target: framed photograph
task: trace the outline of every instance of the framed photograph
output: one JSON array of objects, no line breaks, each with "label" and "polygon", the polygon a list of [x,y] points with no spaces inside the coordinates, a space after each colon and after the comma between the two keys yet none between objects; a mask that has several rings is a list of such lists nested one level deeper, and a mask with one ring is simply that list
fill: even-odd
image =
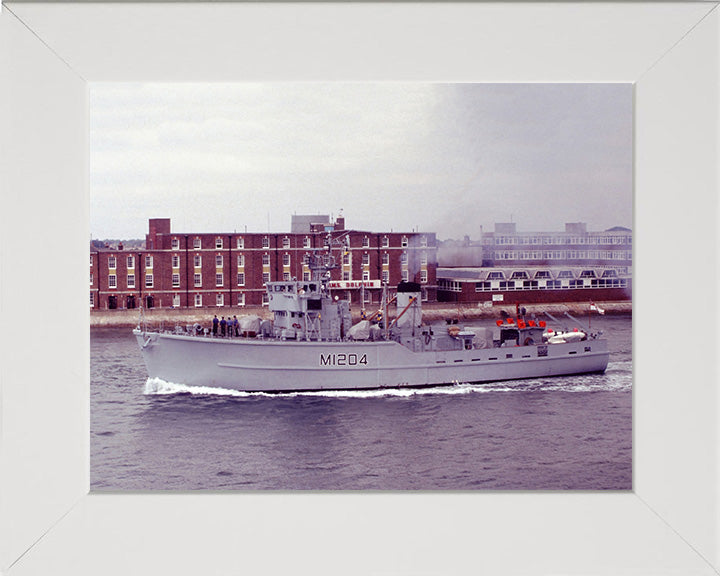
[{"label": "framed photograph", "polygon": [[[42,4],[9,1],[0,13],[0,80],[3,84],[0,173],[3,198],[0,278],[3,335],[2,392],[2,497],[0,501],[0,570],[8,574],[221,573],[233,572],[428,575],[475,571],[503,574],[715,574],[720,568],[718,462],[716,336],[718,73],[717,45],[720,21],[715,3],[614,4],[253,4],[231,3],[173,4]],[[633,349],[633,480],[631,492],[366,492],[90,493],[89,350],[87,288],[88,211],[88,90],[104,82],[248,82],[631,83],[634,96]]]}]

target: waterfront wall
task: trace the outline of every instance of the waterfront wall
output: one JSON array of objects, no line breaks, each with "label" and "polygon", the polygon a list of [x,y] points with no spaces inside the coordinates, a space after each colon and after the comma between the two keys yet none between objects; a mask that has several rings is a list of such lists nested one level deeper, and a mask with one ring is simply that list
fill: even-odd
[{"label": "waterfront wall", "polygon": [[[151,309],[143,312],[146,323],[153,327],[163,326],[170,328],[176,325],[183,325],[199,323],[204,327],[210,327],[213,316],[217,314],[218,318],[231,316],[255,315],[268,319],[273,317],[266,307],[225,307],[216,309],[189,310],[183,309]],[[496,319],[508,315],[514,316],[516,311],[515,305],[499,305],[436,303],[423,303],[423,318],[425,322],[434,322],[450,319],[466,320],[487,318]],[[90,319],[91,328],[116,327],[134,328],[140,321],[140,310],[134,310],[91,310]],[[540,316],[546,311],[556,317],[567,312],[577,317],[588,317],[589,302],[568,302],[537,305],[524,305],[529,315],[533,313]],[[609,315],[625,315],[632,314],[632,301],[605,301],[595,303]],[[354,319],[359,319],[360,309],[356,308],[352,310]]]}]

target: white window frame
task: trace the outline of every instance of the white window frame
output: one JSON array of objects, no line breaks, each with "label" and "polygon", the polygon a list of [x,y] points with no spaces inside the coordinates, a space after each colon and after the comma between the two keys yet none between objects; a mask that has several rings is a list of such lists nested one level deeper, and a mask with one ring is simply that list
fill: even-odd
[{"label": "white window frame", "polygon": [[174,237],[173,237],[171,241],[171,248],[174,250],[178,250],[180,247],[180,243],[178,238]]},{"label": "white window frame", "polygon": [[135,257],[131,255],[129,256],[127,256],[127,262],[126,260],[127,268],[130,269],[134,269],[135,267]]},{"label": "white window frame", "polygon": [[198,250],[200,250],[202,247],[202,242],[200,237],[195,237],[193,240],[193,249]]},{"label": "white window frame", "polygon": [[135,288],[135,275],[134,273],[132,274],[127,274],[127,279],[126,277],[127,284],[127,288]]},{"label": "white window frame", "polygon": [[194,276],[194,287],[201,287],[202,285],[202,274],[200,273],[195,273]]},{"label": "white window frame", "polygon": [[219,307],[223,307],[224,305],[224,293],[217,293],[216,296],[216,306]]},{"label": "white window frame", "polygon": [[264,236],[262,239],[262,248],[266,249],[270,247],[269,237],[268,236]]},{"label": "white window frame", "polygon": [[173,273],[171,277],[172,285],[173,288],[177,288],[180,287],[180,274],[178,273]]},{"label": "white window frame", "polygon": [[194,294],[194,306],[197,307],[202,307],[202,294]]},{"label": "white window frame", "polygon": [[221,237],[216,237],[215,242],[215,248],[218,249],[223,249],[223,238]]},{"label": "white window frame", "polygon": [[216,254],[216,267],[220,268],[223,267],[223,255],[221,254]]},{"label": "white window frame", "polygon": [[108,277],[108,287],[111,289],[116,289],[117,287],[117,275],[115,274],[109,274]]},{"label": "white window frame", "polygon": [[147,269],[151,269],[153,268],[154,260],[152,255],[146,255],[145,258],[145,268]]},{"label": "white window frame", "polygon": [[108,268],[109,270],[113,270],[117,269],[117,260],[116,256],[109,256],[108,259]]},{"label": "white window frame", "polygon": [[145,275],[145,288],[153,288],[154,286],[154,275],[151,273]]},{"label": "white window frame", "polygon": [[202,255],[198,254],[194,254],[193,262],[194,268],[201,268],[202,266]]},{"label": "white window frame", "polygon": [[238,272],[237,275],[237,285],[240,286],[244,286],[245,284],[245,273],[243,272]]},{"label": "white window frame", "polygon": [[224,274],[220,273],[216,273],[216,284],[215,282],[216,287],[222,287],[224,284]]}]

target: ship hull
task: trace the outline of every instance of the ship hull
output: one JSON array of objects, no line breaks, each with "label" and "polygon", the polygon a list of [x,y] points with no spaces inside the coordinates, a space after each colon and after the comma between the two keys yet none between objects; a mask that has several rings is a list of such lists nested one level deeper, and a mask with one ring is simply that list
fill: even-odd
[{"label": "ship hull", "polygon": [[607,366],[609,355],[606,340],[589,340],[573,343],[462,350],[415,352],[396,342],[311,342],[255,339],[227,339],[149,332],[134,330],[150,377],[192,386],[209,386],[241,391],[286,392],[292,391],[372,389],[454,384],[461,382],[474,383],[598,372],[603,372]]}]

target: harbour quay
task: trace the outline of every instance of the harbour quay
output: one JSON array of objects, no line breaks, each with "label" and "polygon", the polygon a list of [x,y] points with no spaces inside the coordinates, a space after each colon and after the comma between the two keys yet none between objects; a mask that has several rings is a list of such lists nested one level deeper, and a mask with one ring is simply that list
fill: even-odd
[{"label": "harbour quay", "polygon": [[340,240],[342,244],[342,262],[332,273],[328,287],[337,298],[350,301],[354,311],[379,307],[385,285],[391,293],[400,282],[418,282],[426,313],[441,316],[448,310],[459,310],[469,317],[501,315],[501,310],[510,313],[518,306],[553,307],[554,311],[584,312],[592,302],[611,313],[632,311],[632,230],[621,227],[592,232],[584,222],[566,223],[563,231],[522,231],[516,223],[495,223],[490,230],[478,225],[475,239],[440,240],[433,231],[372,231],[347,228],[344,215],[333,217],[326,215],[293,215],[289,232],[225,232],[201,233],[173,231],[170,218],[150,218],[143,242],[93,241],[90,247],[90,304],[92,325],[132,325],[140,307],[149,315],[205,319],[209,313],[221,315],[254,314],[265,317],[268,303],[266,282],[310,279],[307,255]]}]

